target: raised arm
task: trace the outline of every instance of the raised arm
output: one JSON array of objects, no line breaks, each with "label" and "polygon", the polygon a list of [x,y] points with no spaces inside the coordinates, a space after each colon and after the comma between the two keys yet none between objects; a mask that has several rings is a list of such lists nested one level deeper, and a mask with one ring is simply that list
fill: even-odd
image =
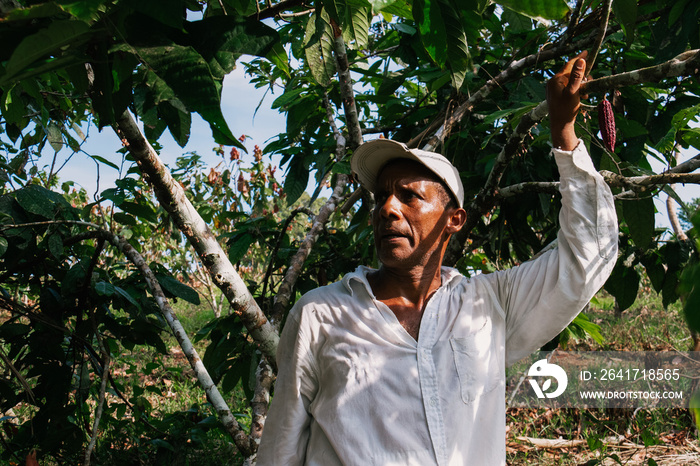
[{"label": "raised arm", "polygon": [[579,91],[585,68],[585,53],[569,62],[550,81],[547,88],[552,134],[553,152],[559,169],[562,206],[559,218],[560,227],[557,247],[537,258],[495,276],[497,296],[506,316],[506,347],[508,363],[512,363],[536,350],[567,326],[605,282],[616,262],[618,230],[613,198],[609,188],[595,168],[582,142],[576,138],[574,124],[580,106]]}]

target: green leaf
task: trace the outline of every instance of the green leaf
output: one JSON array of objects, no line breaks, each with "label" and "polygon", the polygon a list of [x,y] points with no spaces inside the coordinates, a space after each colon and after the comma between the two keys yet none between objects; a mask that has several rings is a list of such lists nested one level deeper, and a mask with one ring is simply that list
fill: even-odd
[{"label": "green leaf", "polygon": [[8,248],[8,242],[6,238],[2,237],[0,237],[0,257],[2,257],[4,255]]},{"label": "green leaf", "polygon": [[47,129],[47,136],[49,143],[56,153],[63,148],[63,136],[60,128],[55,122],[51,122]]},{"label": "green leaf", "polygon": [[48,219],[53,218],[54,212],[54,204],[52,203],[53,193],[43,188],[36,185],[31,185],[15,192],[15,198],[22,208],[29,213],[35,214]]},{"label": "green leaf", "polygon": [[125,290],[117,286],[114,286],[114,291],[125,299],[135,307],[140,310],[142,308],[141,307],[137,301]]},{"label": "green leaf", "polygon": [[604,286],[605,289],[614,296],[619,307],[620,311],[624,311],[632,305],[636,299],[640,278],[636,270],[632,267],[627,267],[619,260],[609,278]]},{"label": "green leaf", "polygon": [[333,21],[339,26],[344,26],[345,13],[346,5],[344,0],[322,0],[323,7]]},{"label": "green leaf", "polygon": [[172,105],[170,102],[163,102],[158,107],[158,112],[166,123],[173,138],[181,148],[187,144],[190,136],[191,122],[191,114],[185,110]]},{"label": "green leaf", "polygon": [[532,30],[532,19],[526,16],[512,10],[508,8],[504,8],[502,19],[508,23],[509,30],[517,33],[526,32]]},{"label": "green leaf", "polygon": [[614,0],[612,6],[615,17],[619,20],[625,34],[629,46],[634,40],[634,36],[637,17],[637,0]]},{"label": "green leaf", "polygon": [[89,157],[96,161],[104,164],[108,166],[117,170],[119,170],[119,168],[117,165],[101,156],[97,155],[89,155]]},{"label": "green leaf", "polygon": [[149,443],[157,447],[157,448],[161,448],[166,449],[170,451],[175,452],[175,448],[168,442],[162,439],[154,439],[147,442]]},{"label": "green leaf", "polygon": [[[235,67],[236,59],[242,54],[266,57],[274,50],[279,51],[275,46],[281,46],[277,31],[261,22],[248,20],[239,17],[225,16],[214,16],[198,21],[191,22],[186,25],[186,29],[194,39],[193,46],[209,64],[213,76],[218,79],[222,79]],[[286,53],[282,55],[286,58]]]},{"label": "green leaf", "polygon": [[153,223],[157,223],[157,215],[156,211],[147,204],[139,203],[128,201],[124,201],[119,204],[119,208],[125,212],[143,220]]},{"label": "green leaf", "polygon": [[495,2],[514,11],[536,20],[559,20],[564,18],[569,12],[569,8],[565,0],[499,0]]},{"label": "green leaf", "polygon": [[320,15],[312,14],[307,24],[304,40],[305,55],[315,81],[321,86],[326,87],[330,85],[332,76],[336,73],[336,63],[333,54],[333,46],[334,40],[330,24],[330,19],[325,11],[322,11]]},{"label": "green leaf", "polygon": [[[396,0],[398,1],[389,2],[386,6],[380,6],[384,4],[388,2],[377,1],[369,1],[373,6],[373,11],[380,11],[384,14],[394,15],[412,21],[414,17],[412,6],[407,0]],[[375,4],[382,7],[378,10],[375,6]]]},{"label": "green leaf", "polygon": [[181,29],[185,11],[185,4],[184,0],[150,0],[146,1],[140,0],[126,0],[126,4],[137,11],[146,15],[159,22],[176,29]]},{"label": "green leaf", "polygon": [[56,20],[51,22],[47,28],[24,38],[14,51],[7,64],[4,75],[0,79],[0,84],[7,82],[11,78],[23,71],[38,60],[73,44],[87,40],[89,27],[85,22],[73,20]]},{"label": "green leaf", "polygon": [[356,50],[364,49],[368,46],[370,22],[371,21],[370,8],[363,5],[358,5],[354,3],[350,3],[346,11],[345,27],[343,29],[343,37],[349,48]]},{"label": "green leaf", "polygon": [[292,159],[290,163],[288,172],[285,179],[283,188],[287,196],[287,202],[290,205],[297,201],[306,188],[308,181],[309,172],[303,161],[303,156],[300,154]]},{"label": "green leaf", "polygon": [[104,281],[100,281],[95,284],[95,290],[98,295],[105,296],[110,296],[114,295],[116,291],[114,286],[109,283]]},{"label": "green leaf", "polygon": [[418,24],[423,44],[426,50],[434,62],[441,66],[445,65],[447,58],[447,34],[444,21],[441,12],[440,4],[439,0],[414,0],[413,13]]},{"label": "green leaf", "polygon": [[283,46],[280,42],[276,42],[270,50],[265,57],[272,63],[279,68],[284,72],[286,76],[290,76],[289,60],[286,52]]},{"label": "green leaf", "polygon": [[156,274],[156,278],[163,289],[172,295],[196,305],[200,305],[200,297],[196,290],[174,278],[170,276],[161,274]]},{"label": "green leaf", "polygon": [[451,71],[453,88],[460,89],[465,79],[466,73],[470,66],[471,62],[471,58],[469,53],[466,35],[458,12],[445,0],[439,0],[443,17],[447,39],[447,55],[449,68]]},{"label": "green leaf", "polygon": [[655,229],[655,209],[652,196],[634,200],[628,200],[623,203],[623,216],[629,227],[630,235],[637,246],[643,250],[647,249],[652,243]]},{"label": "green leaf", "polygon": [[54,232],[48,239],[48,246],[49,250],[54,257],[58,259],[62,259],[64,252],[64,248],[62,239],[60,235]]},{"label": "green leaf", "polygon": [[220,89],[205,60],[194,48],[172,44],[167,46],[141,47],[135,47],[137,54],[153,73],[152,83],[156,84],[152,89],[160,99],[166,100],[172,93],[190,110],[199,113],[209,124],[216,142],[220,144],[234,145],[245,150],[244,146],[234,137],[224,119],[221,110]]},{"label": "green leaf", "polygon": [[237,235],[229,243],[230,245],[228,253],[230,262],[235,264],[242,260],[246,254],[250,246],[255,240],[253,236],[247,232],[243,234]]}]

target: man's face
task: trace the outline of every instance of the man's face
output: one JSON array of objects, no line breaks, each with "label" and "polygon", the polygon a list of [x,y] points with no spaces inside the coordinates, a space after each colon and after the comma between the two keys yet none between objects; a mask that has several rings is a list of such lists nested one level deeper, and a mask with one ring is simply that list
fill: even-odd
[{"label": "man's face", "polygon": [[376,206],[373,212],[373,224],[376,247],[379,259],[384,266],[408,268],[419,265],[426,265],[432,258],[439,260],[439,255],[443,243],[453,231],[446,233],[452,209],[447,209],[445,191],[433,173],[417,162],[402,160],[389,163],[380,173],[375,194]]}]

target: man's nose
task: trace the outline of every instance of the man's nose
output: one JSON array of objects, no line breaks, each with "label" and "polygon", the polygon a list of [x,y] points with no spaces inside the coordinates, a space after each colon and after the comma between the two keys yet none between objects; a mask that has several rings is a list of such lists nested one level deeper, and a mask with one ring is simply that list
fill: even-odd
[{"label": "man's nose", "polygon": [[400,203],[398,198],[394,194],[389,194],[384,201],[381,206],[376,206],[380,209],[379,212],[381,217],[385,218],[389,218],[393,217],[398,218],[400,209],[399,210]]}]

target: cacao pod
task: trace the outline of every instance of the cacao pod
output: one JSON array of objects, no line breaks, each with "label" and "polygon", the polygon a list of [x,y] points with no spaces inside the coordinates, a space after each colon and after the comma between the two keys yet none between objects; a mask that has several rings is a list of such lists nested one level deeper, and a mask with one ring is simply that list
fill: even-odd
[{"label": "cacao pod", "polygon": [[605,98],[598,104],[598,112],[599,128],[605,147],[613,153],[616,140],[616,130],[614,114],[611,103]]}]

